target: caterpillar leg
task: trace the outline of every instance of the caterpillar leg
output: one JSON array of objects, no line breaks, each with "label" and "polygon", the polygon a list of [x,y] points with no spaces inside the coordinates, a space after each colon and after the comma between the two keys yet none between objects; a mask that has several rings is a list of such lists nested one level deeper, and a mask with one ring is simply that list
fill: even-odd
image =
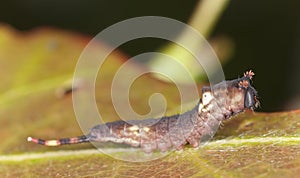
[{"label": "caterpillar leg", "polygon": [[90,141],[90,137],[88,136],[82,135],[84,136],[80,136],[71,138],[65,138],[54,140],[45,140],[37,138],[28,137],[27,140],[28,142],[32,142],[34,143],[43,145],[48,146],[56,146],[68,144],[76,144],[85,142],[89,142]]}]

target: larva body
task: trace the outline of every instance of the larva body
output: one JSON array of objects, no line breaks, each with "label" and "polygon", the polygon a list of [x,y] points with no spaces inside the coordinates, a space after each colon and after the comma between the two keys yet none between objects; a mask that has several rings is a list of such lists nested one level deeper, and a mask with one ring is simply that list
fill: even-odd
[{"label": "larva body", "polygon": [[202,92],[202,98],[193,109],[185,113],[172,116],[164,117],[160,119],[133,120],[128,122],[122,121],[111,122],[93,127],[88,135],[78,137],[55,140],[45,140],[28,137],[28,140],[40,144],[50,146],[56,146],[64,144],[73,144],[91,141],[96,142],[107,142],[124,143],[136,147],[141,147],[146,152],[151,152],[156,149],[163,151],[173,148],[178,150],[182,149],[187,143],[194,147],[198,147],[202,138],[207,137],[212,137],[215,131],[222,121],[229,118],[233,115],[241,112],[246,109],[253,109],[257,107],[259,103],[257,99],[257,93],[254,88],[250,85],[250,81],[254,73],[250,71],[244,74],[244,77],[229,81],[225,81],[215,85],[212,88],[208,87],[203,87]]}]

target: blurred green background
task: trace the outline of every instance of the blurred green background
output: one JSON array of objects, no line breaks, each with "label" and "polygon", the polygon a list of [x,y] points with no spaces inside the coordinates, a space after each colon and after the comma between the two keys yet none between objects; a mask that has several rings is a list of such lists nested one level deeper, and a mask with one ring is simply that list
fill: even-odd
[{"label": "blurred green background", "polygon": [[[220,17],[210,36],[212,38],[220,36],[224,36],[232,41],[234,45],[234,52],[223,66],[226,78],[230,79],[240,76],[245,70],[253,69],[256,74],[254,85],[259,92],[261,103],[261,111],[277,111],[291,109],[295,109],[300,107],[300,1],[294,0],[266,0],[262,1],[258,0],[246,1],[232,0]],[[37,0],[33,0],[21,1],[12,0],[10,1],[1,2],[0,11],[0,23],[8,24],[17,29],[24,31],[46,26],[75,31],[85,34],[93,36],[105,28],[117,22],[130,18],[140,16],[163,16],[176,19],[187,23],[199,1],[194,0],[186,1],[172,0],[159,1],[155,0],[149,1],[145,1],[133,0],[129,1],[69,0],[45,0],[41,1]],[[167,43],[166,41],[155,39],[142,39],[131,42],[121,46],[121,50],[130,56],[134,56],[143,52],[147,52],[157,50]]]}]

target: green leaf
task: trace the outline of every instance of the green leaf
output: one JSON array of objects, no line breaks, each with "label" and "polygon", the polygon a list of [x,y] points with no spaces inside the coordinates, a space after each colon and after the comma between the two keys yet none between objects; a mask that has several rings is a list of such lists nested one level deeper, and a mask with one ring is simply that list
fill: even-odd
[{"label": "green leaf", "polygon": [[[96,150],[91,144],[69,145],[58,147],[46,147],[26,142],[27,136],[35,136],[43,138],[56,138],[81,135],[81,130],[77,124],[72,105],[72,98],[70,94],[64,94],[69,88],[75,66],[81,52],[89,40],[89,38],[68,32],[48,29],[41,29],[23,34],[5,26],[0,26],[0,65],[1,69],[0,100],[0,136],[1,140],[0,149],[0,177],[56,177],[64,176],[77,177],[81,176],[88,177],[191,177],[296,177],[300,171],[300,111],[296,111],[277,113],[253,113],[248,111],[238,115],[225,122],[223,127],[219,129],[213,140],[196,149],[187,146],[182,152],[173,151],[166,156],[156,160],[145,162],[127,162],[115,159]],[[148,100],[149,96],[158,89],[165,97],[168,103],[167,108],[169,114],[176,112],[180,103],[180,96],[175,84],[161,82],[146,74],[138,79],[132,87],[135,92],[131,99],[133,108],[140,114],[144,114],[149,111]],[[122,60],[127,57],[120,52],[116,50],[105,63],[96,84],[96,95],[97,103],[103,117],[110,121],[119,119],[111,102],[110,93],[111,82],[115,73],[122,64]],[[106,150],[111,156],[128,155],[134,153],[145,154],[136,149],[124,148],[120,144]],[[133,65],[131,70],[141,70],[137,65]],[[98,45],[105,50],[105,45]],[[148,86],[153,86],[153,88],[144,88]]]}]

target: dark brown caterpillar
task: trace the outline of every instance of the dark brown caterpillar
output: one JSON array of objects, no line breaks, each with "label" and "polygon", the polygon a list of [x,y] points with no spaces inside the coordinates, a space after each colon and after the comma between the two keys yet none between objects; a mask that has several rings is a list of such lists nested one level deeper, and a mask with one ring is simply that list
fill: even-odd
[{"label": "dark brown caterpillar", "polygon": [[57,140],[45,140],[28,137],[28,141],[47,146],[55,146],[67,144],[74,144],[92,141],[93,142],[107,142],[124,143],[136,147],[140,147],[146,152],[151,152],[156,149],[163,151],[173,148],[180,150],[188,143],[194,147],[198,147],[201,140],[206,137],[212,137],[215,131],[219,126],[223,120],[227,119],[236,114],[248,109],[252,110],[258,107],[259,103],[256,90],[251,86],[250,81],[254,74],[251,70],[246,72],[243,77],[235,80],[221,82],[211,87],[202,87],[202,98],[195,107],[191,110],[182,114],[166,117],[159,119],[134,120],[129,123],[124,121],[109,122],[105,124],[97,125],[91,129],[90,134],[72,138],[65,138]]}]

